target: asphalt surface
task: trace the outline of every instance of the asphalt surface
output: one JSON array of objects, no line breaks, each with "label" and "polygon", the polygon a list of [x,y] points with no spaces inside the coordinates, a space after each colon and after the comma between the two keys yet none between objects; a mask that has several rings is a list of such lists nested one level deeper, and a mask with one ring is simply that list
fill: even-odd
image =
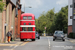
[{"label": "asphalt surface", "polygon": [[10,43],[2,44],[0,42],[0,50],[75,50],[75,43],[73,43],[70,41],[66,39],[64,42],[61,40],[57,40],[53,41],[53,37],[47,36],[48,37],[41,36],[41,38],[40,39],[36,39],[36,41],[27,40],[27,41],[22,42],[18,40],[15,41]]}]

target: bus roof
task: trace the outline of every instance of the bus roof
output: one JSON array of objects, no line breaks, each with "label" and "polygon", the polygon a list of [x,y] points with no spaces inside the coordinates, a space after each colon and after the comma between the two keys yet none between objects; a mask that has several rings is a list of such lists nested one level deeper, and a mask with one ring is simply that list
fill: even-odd
[{"label": "bus roof", "polygon": [[34,16],[34,14],[30,13],[24,13],[20,15],[22,16],[26,15],[30,16]]}]

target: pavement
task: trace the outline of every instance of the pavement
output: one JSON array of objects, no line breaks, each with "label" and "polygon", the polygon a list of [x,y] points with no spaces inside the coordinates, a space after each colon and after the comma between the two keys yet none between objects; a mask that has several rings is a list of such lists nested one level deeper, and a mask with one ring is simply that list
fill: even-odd
[{"label": "pavement", "polygon": [[75,39],[69,38],[66,37],[66,39],[75,44]]},{"label": "pavement", "polygon": [[75,39],[69,38],[68,39],[67,34],[65,34],[65,39],[69,40],[70,42],[75,43]]},{"label": "pavement", "polygon": [[0,46],[14,46],[19,45],[24,42],[20,42],[20,39],[16,39],[15,41],[10,41],[10,43],[6,42],[7,43],[0,43]]}]

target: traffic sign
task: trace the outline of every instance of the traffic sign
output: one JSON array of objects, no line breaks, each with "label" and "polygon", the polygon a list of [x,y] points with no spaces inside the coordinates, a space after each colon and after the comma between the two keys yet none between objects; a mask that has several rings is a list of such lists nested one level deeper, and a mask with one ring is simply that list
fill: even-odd
[{"label": "traffic sign", "polygon": [[46,27],[45,28],[46,30]]}]

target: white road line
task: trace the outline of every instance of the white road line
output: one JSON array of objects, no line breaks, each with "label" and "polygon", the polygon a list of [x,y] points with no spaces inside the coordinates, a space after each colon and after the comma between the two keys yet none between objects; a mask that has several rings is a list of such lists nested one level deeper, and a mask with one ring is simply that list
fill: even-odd
[{"label": "white road line", "polygon": [[12,47],[14,45],[9,46]]},{"label": "white road line", "polygon": [[49,48],[50,50],[50,41],[48,37],[46,38],[48,38]]},{"label": "white road line", "polygon": [[15,50],[13,49],[2,49],[5,50]]},{"label": "white road line", "polygon": [[17,44],[14,48],[18,47],[18,46]]}]

